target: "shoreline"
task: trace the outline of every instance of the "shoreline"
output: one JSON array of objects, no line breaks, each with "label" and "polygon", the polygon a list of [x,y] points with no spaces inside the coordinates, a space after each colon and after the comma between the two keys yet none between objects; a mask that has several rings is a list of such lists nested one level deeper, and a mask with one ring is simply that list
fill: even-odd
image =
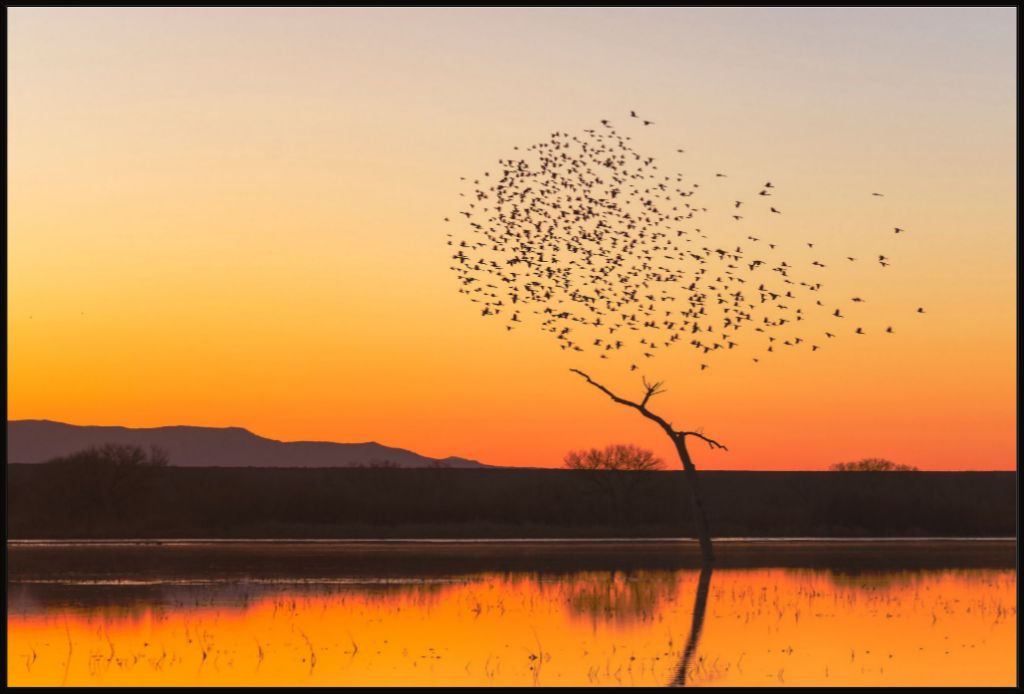
[{"label": "shoreline", "polygon": [[[352,577],[428,577],[490,572],[564,573],[579,571],[615,571],[699,569],[704,565],[697,540],[630,540],[611,539],[558,541],[545,540],[411,541],[244,541],[98,541],[47,543],[8,542],[8,583],[45,580],[188,579],[215,576],[223,580]],[[779,539],[715,541],[716,559],[712,568],[778,568],[871,571],[990,568],[1008,570],[1017,566],[1017,538],[947,539]]]},{"label": "shoreline", "polygon": [[[335,545],[408,544],[463,545],[572,544],[577,545],[618,543],[647,544],[697,544],[698,540],[691,538],[610,537],[606,538],[523,538],[113,538],[7,539],[7,546],[77,547],[91,545],[104,546],[238,544],[264,544],[271,545],[306,544]],[[734,543],[760,544],[764,543],[839,544],[858,544],[972,542],[1017,543],[1017,537],[933,537],[929,536],[913,537],[731,537],[711,538],[714,544]]]}]

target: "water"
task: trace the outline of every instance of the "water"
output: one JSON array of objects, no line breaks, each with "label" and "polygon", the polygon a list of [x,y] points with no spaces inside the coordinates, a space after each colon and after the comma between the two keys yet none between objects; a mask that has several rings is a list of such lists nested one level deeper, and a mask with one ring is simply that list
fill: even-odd
[{"label": "water", "polygon": [[685,568],[513,571],[489,570],[452,574],[372,574],[320,576],[204,575],[199,571],[162,577],[150,570],[127,573],[114,568],[55,576],[19,570],[15,551],[8,603],[8,682],[13,685],[617,685],[919,685],[1011,685],[1016,683],[1016,573],[1008,567],[853,570],[849,568]]}]

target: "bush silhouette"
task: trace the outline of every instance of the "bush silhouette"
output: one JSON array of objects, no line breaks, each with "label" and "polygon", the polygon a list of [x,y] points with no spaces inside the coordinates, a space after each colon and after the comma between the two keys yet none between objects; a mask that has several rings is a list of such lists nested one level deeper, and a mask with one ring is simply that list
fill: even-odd
[{"label": "bush silhouette", "polygon": [[886,459],[874,458],[869,458],[854,462],[847,462],[835,463],[828,468],[832,471],[863,472],[892,471],[918,471],[918,467],[894,463]]},{"label": "bush silhouette", "polygon": [[79,467],[163,467],[169,465],[169,457],[166,451],[154,445],[148,454],[144,449],[138,446],[127,444],[107,443],[100,446],[94,446],[71,454],[67,456],[59,457],[49,460],[46,464],[56,467],[64,468]]},{"label": "bush silhouette", "polygon": [[564,466],[569,469],[580,470],[654,470],[663,469],[664,463],[652,451],[629,444],[612,444],[603,449],[593,448],[589,450],[570,451],[564,458]]},{"label": "bush silhouette", "polygon": [[90,525],[111,523],[129,528],[135,519],[146,516],[153,511],[146,500],[157,492],[159,486],[158,473],[169,465],[168,453],[155,445],[149,451],[134,445],[108,443],[47,461],[43,466],[55,472],[50,492],[65,514],[79,519],[79,526],[85,531]]}]

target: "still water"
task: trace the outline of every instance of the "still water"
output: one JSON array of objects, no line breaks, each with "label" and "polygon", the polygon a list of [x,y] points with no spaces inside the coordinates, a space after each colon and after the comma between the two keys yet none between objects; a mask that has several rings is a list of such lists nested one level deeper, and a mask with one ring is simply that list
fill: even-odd
[{"label": "still water", "polygon": [[546,573],[488,572],[433,578],[252,579],[26,580],[8,585],[8,680],[11,685],[506,685],[670,686],[675,685],[1013,685],[1016,681],[1016,575],[1014,569],[938,569],[859,572],[790,568],[721,568],[711,572],[688,569]]}]

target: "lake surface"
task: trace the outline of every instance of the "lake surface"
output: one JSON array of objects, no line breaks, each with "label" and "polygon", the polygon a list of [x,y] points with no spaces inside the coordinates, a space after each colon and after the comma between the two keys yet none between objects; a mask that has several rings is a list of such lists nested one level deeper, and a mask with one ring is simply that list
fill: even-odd
[{"label": "lake surface", "polygon": [[[1012,685],[1016,683],[1016,581],[1011,542],[998,560],[982,561],[969,552],[958,567],[957,551],[942,551],[944,567],[909,560],[863,570],[855,556],[820,567],[821,551],[808,550],[807,568],[785,553],[787,567],[745,566],[734,556],[724,567],[705,571],[656,559],[657,550],[617,560],[615,550],[593,543],[584,550],[566,544],[554,566],[540,558],[534,570],[525,570],[520,554],[507,557],[497,549],[476,569],[443,572],[437,548],[408,549],[399,565],[386,545],[374,546],[382,559],[344,565],[311,561],[309,551],[343,554],[354,550],[264,546],[244,553],[245,561],[205,569],[193,560],[212,546],[195,542],[184,564],[172,546],[120,547],[120,562],[92,546],[9,547],[8,682],[13,685],[688,685]],[[421,573],[408,569],[423,558]],[[568,558],[582,556],[576,569]],[[618,561],[629,569],[607,568]]]}]

